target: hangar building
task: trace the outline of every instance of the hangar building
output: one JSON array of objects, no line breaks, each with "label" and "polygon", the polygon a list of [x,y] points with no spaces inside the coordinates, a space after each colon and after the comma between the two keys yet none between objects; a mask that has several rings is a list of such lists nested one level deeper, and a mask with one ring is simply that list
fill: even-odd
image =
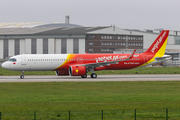
[{"label": "hangar building", "polygon": [[[12,56],[20,54],[55,54],[78,53],[85,53],[86,51],[89,53],[112,53],[117,50],[122,52],[126,50],[133,49],[143,50],[149,48],[149,47],[162,30],[139,30],[123,29],[113,26],[90,27],[86,27],[78,25],[66,23],[58,23],[54,24],[49,24],[41,25],[36,27],[28,28],[0,28],[0,59],[3,60],[7,59]],[[180,31],[170,31],[169,37],[166,49],[166,52],[174,55],[177,60],[180,60]]]}]

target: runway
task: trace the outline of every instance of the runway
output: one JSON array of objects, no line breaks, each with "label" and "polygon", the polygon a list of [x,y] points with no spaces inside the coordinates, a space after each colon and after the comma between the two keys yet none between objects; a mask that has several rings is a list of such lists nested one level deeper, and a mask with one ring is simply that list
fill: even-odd
[{"label": "runway", "polygon": [[87,78],[82,78],[79,76],[65,76],[47,75],[35,75],[25,75],[25,77],[24,79],[20,79],[19,76],[0,76],[0,80],[1,84],[3,82],[93,82],[110,81],[180,81],[180,75],[178,74],[150,74],[146,75],[142,74],[144,75],[98,75],[98,77],[96,78],[90,78],[90,76],[89,74]]}]

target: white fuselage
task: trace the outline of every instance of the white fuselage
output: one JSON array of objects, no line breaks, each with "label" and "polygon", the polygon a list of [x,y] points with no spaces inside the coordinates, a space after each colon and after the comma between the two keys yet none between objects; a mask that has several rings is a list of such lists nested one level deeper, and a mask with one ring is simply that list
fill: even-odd
[{"label": "white fuselage", "polygon": [[22,71],[50,71],[55,69],[63,64],[67,57],[67,54],[47,54],[49,55],[43,54],[34,55],[32,54],[28,54],[24,55],[19,55],[12,57],[17,60],[16,62],[8,61],[4,62],[2,65],[3,68],[11,70]]}]

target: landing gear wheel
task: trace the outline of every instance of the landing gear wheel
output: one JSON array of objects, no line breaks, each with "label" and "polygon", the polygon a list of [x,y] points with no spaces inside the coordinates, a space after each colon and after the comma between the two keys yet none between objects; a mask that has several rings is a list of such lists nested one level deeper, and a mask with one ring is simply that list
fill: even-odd
[{"label": "landing gear wheel", "polygon": [[82,76],[80,77],[82,78],[87,78],[87,74],[86,74]]},{"label": "landing gear wheel", "polygon": [[21,71],[22,74],[21,74],[20,78],[23,79],[24,79],[24,71]]},{"label": "landing gear wheel", "polygon": [[97,78],[97,74],[96,73],[92,73],[91,76],[91,78]]},{"label": "landing gear wheel", "polygon": [[21,75],[20,78],[23,79],[24,79],[24,75]]}]

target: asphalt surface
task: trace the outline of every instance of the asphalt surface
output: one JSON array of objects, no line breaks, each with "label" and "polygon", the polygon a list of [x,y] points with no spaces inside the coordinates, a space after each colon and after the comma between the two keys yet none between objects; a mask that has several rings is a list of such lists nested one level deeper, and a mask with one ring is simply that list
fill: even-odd
[{"label": "asphalt surface", "polygon": [[20,79],[20,76],[0,76],[0,82],[92,82],[109,81],[180,81],[180,75],[178,74],[149,74],[147,75],[98,75],[97,78],[90,78],[90,76],[89,74],[87,78],[82,78],[79,76],[65,76],[47,75],[43,75],[37,76],[39,75],[34,76],[34,75],[31,76],[26,74],[24,79]]}]

